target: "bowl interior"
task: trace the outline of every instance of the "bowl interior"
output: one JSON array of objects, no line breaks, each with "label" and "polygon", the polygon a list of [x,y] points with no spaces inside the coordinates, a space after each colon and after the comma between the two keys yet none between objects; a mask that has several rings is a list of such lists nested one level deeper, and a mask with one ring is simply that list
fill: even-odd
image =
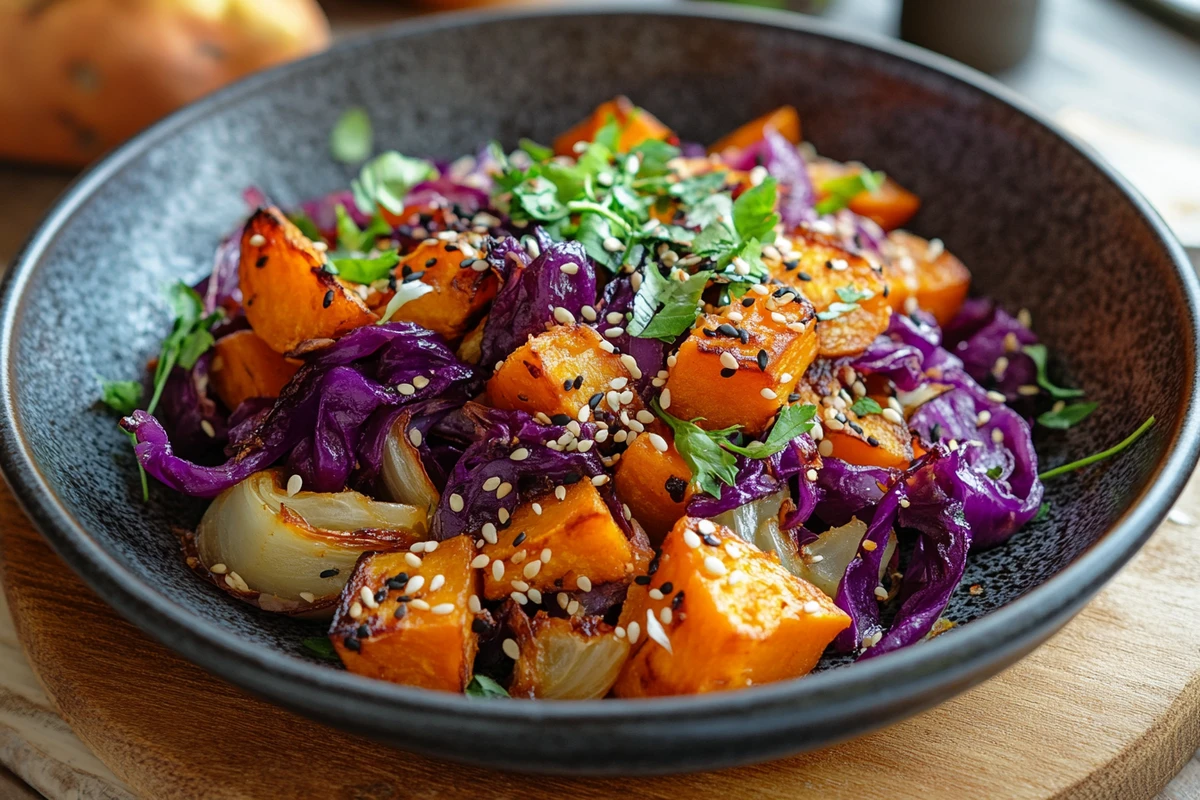
[{"label": "bowl interior", "polygon": [[924,200],[911,229],[940,239],[974,271],[974,292],[997,297],[1010,311],[1028,307],[1038,333],[1057,357],[1059,379],[1084,388],[1100,409],[1070,433],[1037,436],[1043,465],[1055,465],[1105,448],[1153,413],[1160,421],[1140,446],[1102,469],[1076,474],[1049,485],[1050,516],[1022,530],[1005,546],[974,555],[946,616],[967,624],[1039,586],[1095,544],[1128,509],[1162,461],[1186,410],[1192,379],[1194,325],[1179,276],[1158,231],[1100,169],[1053,132],[988,93],[922,65],[853,42],[751,22],[652,13],[634,16],[584,14],[503,18],[472,26],[434,24],[370,37],[290,68],[260,76],[151,133],[95,181],[35,259],[17,312],[9,374],[22,441],[52,492],[103,550],[163,596],[268,651],[307,660],[300,642],[315,626],[257,612],[192,578],[180,558],[171,526],[194,524],[203,508],[157,487],[143,504],[128,441],[97,402],[98,378],[136,379],[170,327],[162,289],[174,279],[194,280],[209,270],[217,239],[248,213],[240,192],[253,185],[283,205],[345,186],[354,172],[328,157],[328,131],[341,109],[354,104],[369,108],[379,147],[446,159],[474,151],[491,138],[513,146],[520,135],[547,142],[602,100],[622,92],[660,117],[685,139],[705,142],[782,102],[799,107],[807,139],[832,158],[861,160],[892,175]]}]

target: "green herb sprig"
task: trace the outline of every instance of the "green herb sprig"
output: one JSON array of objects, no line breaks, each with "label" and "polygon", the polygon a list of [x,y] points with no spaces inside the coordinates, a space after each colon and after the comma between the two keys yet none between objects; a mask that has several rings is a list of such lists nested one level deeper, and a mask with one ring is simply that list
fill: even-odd
[{"label": "green herb sprig", "polygon": [[1133,444],[1148,430],[1154,425],[1156,420],[1155,416],[1151,416],[1140,425],[1133,433],[1114,446],[1102,451],[1073,462],[1041,472],[1038,476],[1041,480],[1046,481],[1077,470],[1119,454]]}]

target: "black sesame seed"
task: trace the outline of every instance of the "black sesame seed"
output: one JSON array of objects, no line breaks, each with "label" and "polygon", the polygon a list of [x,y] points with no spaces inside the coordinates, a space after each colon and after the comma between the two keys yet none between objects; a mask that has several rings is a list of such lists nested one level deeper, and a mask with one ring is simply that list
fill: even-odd
[{"label": "black sesame seed", "polygon": [[435,266],[437,263],[437,257],[432,257],[427,259],[425,263],[425,267],[429,268]]},{"label": "black sesame seed", "polygon": [[684,500],[688,482],[676,476],[672,475],[665,480],[665,489],[673,502],[680,503]]},{"label": "black sesame seed", "polygon": [[394,617],[398,619],[402,618],[406,615],[407,611],[407,606],[400,603],[397,607],[394,613]]},{"label": "black sesame seed", "polygon": [[387,597],[387,589],[383,588],[378,591],[374,596],[375,601],[378,603],[384,602]]},{"label": "black sesame seed", "polygon": [[423,277],[425,273],[423,270],[418,272],[414,272],[404,278],[403,279],[403,283],[411,283],[418,280]]},{"label": "black sesame seed", "polygon": [[401,267],[401,273],[403,277],[406,277],[412,273],[412,269],[410,265],[406,264]]},{"label": "black sesame seed", "polygon": [[825,265],[826,268],[831,270],[833,269],[833,265],[832,260],[826,260]]},{"label": "black sesame seed", "polygon": [[726,378],[732,377],[736,374],[737,370],[728,368],[723,368],[720,372],[721,377]]},{"label": "black sesame seed", "polygon": [[682,603],[685,595],[684,590],[681,590],[672,598],[671,605],[672,609],[677,609]]},{"label": "black sesame seed", "polygon": [[659,587],[660,591],[665,595],[670,594],[673,590],[673,584],[668,581]]},{"label": "black sesame seed", "polygon": [[786,286],[782,286],[773,293],[774,298],[780,298],[785,294],[789,293],[790,289]]},{"label": "black sesame seed", "polygon": [[784,262],[785,270],[790,271],[797,269],[799,265],[799,259],[792,259]]},{"label": "black sesame seed", "polygon": [[766,371],[769,362],[769,358],[767,352],[761,348],[756,355],[757,363],[761,371]]},{"label": "black sesame seed", "polygon": [[356,630],[356,634],[357,638],[362,639],[370,637],[370,628],[365,624],[361,624]]},{"label": "black sesame seed", "polygon": [[883,297],[887,298],[890,293],[890,285],[885,283],[882,293]]},{"label": "black sesame seed", "polygon": [[872,436],[867,436],[867,443],[872,447],[878,447],[880,443],[876,438]]},{"label": "black sesame seed", "polygon": [[361,648],[360,642],[354,637],[346,637],[343,642],[344,646],[351,651],[359,651]]},{"label": "black sesame seed", "polygon": [[935,422],[930,429],[930,440],[935,443],[941,440],[941,425]]},{"label": "black sesame seed", "polygon": [[565,485],[572,485],[579,482],[583,477],[578,473],[570,472],[563,477],[562,482]]},{"label": "black sesame seed", "polygon": [[449,252],[457,252],[460,248],[454,244],[446,244],[444,249]]},{"label": "black sesame seed", "polygon": [[407,583],[407,579],[403,580],[393,579],[388,581],[386,585],[389,589],[396,590],[403,590]]},{"label": "black sesame seed", "polygon": [[568,425],[572,418],[569,415],[563,414],[557,414],[551,417],[551,423],[556,426],[563,426]]},{"label": "black sesame seed", "polygon": [[650,576],[654,575],[657,571],[659,567],[659,555],[655,555],[655,556],[650,562],[648,566],[647,573]]},{"label": "black sesame seed", "polygon": [[635,577],[634,581],[636,584],[644,586],[650,584],[650,577],[647,575],[640,575]]},{"label": "black sesame seed", "polygon": [[396,275],[388,275],[388,290],[395,291],[397,284]]},{"label": "black sesame seed", "polygon": [[477,259],[472,258],[468,258],[459,263],[459,268],[468,268],[472,266]]},{"label": "black sesame seed", "polygon": [[711,338],[717,335],[715,331],[707,328],[702,328],[701,333],[706,337]]},{"label": "black sesame seed", "polygon": [[603,400],[604,396],[604,392],[598,392],[589,398],[588,404],[593,410],[597,408]]},{"label": "black sesame seed", "polygon": [[743,307],[751,307],[755,302],[753,297],[746,297],[741,300]]},{"label": "black sesame seed", "polygon": [[746,329],[740,328],[738,330],[738,337],[740,341],[744,344],[748,344],[750,336],[749,332]]},{"label": "black sesame seed", "polygon": [[513,542],[513,546],[519,546],[526,540],[527,536],[525,531],[521,531],[514,539]]},{"label": "black sesame seed", "polygon": [[573,388],[577,390],[582,387],[583,381],[583,375],[577,375],[573,382]]},{"label": "black sesame seed", "polygon": [[333,568],[322,571],[319,575],[322,578],[328,578],[333,577],[339,574],[340,570],[336,568]]},{"label": "black sesame seed", "polygon": [[257,268],[261,268],[265,266],[268,261],[268,256],[262,255],[256,260],[255,265]]},{"label": "black sesame seed", "polygon": [[329,289],[324,296],[323,301],[323,307],[328,308],[332,304],[335,294],[333,289]]},{"label": "black sesame seed", "polygon": [[864,432],[861,426],[853,422],[849,422],[848,424],[854,431],[860,435],[862,435]]},{"label": "black sesame seed", "polygon": [[720,545],[720,540],[713,534],[706,534],[701,538],[705,544],[709,546],[716,547]]},{"label": "black sesame seed", "polygon": [[476,633],[476,634],[485,635],[491,632],[491,626],[486,619],[477,617],[472,622],[472,631]]},{"label": "black sesame seed", "polygon": [[788,401],[793,403],[798,401],[802,396],[798,393],[793,393],[788,396]]},{"label": "black sesame seed", "polygon": [[563,387],[565,391],[571,391],[573,382],[571,379],[568,379],[563,381]]},{"label": "black sesame seed", "polygon": [[412,601],[412,596],[408,595],[402,595],[397,598],[398,603],[406,603]]},{"label": "black sesame seed", "polygon": [[732,325],[728,323],[723,323],[717,327],[717,331],[724,336],[732,338],[739,336],[737,329]]},{"label": "black sesame seed", "polygon": [[804,271],[800,271],[797,276],[800,280],[808,282],[812,280],[812,276],[808,273]]}]

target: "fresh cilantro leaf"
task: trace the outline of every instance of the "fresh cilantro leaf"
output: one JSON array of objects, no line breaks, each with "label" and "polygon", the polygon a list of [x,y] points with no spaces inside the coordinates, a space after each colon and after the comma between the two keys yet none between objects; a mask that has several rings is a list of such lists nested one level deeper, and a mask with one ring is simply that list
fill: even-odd
[{"label": "fresh cilantro leaf", "polygon": [[681,245],[691,245],[696,237],[696,233],[686,228],[676,225],[660,224],[646,234],[646,238]]},{"label": "fresh cilantro leaf", "polygon": [[1098,406],[1098,402],[1084,402],[1067,405],[1057,411],[1053,410],[1045,412],[1037,417],[1037,422],[1045,427],[1058,430],[1066,430],[1077,424],[1093,412]]},{"label": "fresh cilantro leaf", "polygon": [[734,235],[733,220],[733,202],[728,192],[720,192],[703,197],[689,209],[687,216],[687,223],[689,227],[704,229],[714,224],[721,223],[729,232],[729,237],[732,241]]},{"label": "fresh cilantro leaf", "polygon": [[768,177],[762,183],[743,192],[732,205],[732,214],[734,228],[742,241],[753,239],[764,240],[770,235],[770,240],[774,240],[773,231],[779,220],[779,216],[774,212],[777,196],[777,184],[775,179]]},{"label": "fresh cilantro leaf", "polygon": [[882,414],[882,408],[876,400],[865,396],[857,398],[851,406],[851,410],[860,417],[871,414]]},{"label": "fresh cilantro leaf", "polygon": [[1156,421],[1155,416],[1151,416],[1128,437],[1112,447],[1100,452],[1076,461],[1039,473],[1038,478],[1044,481],[1063,475],[1090,465],[1118,454],[1138,440]]},{"label": "fresh cilantro leaf", "polygon": [[367,162],[351,185],[356,205],[363,214],[375,214],[380,206],[393,213],[400,213],[403,209],[403,200],[413,187],[424,181],[437,178],[438,172],[434,164],[426,160],[407,157],[395,151],[388,151]]},{"label": "fresh cilantro leaf", "polygon": [[869,299],[874,297],[874,292],[869,289],[861,289],[852,284],[846,286],[837,288],[835,291],[840,300],[845,303],[850,304]]},{"label": "fresh cilantro leaf", "polygon": [[668,194],[679,201],[684,207],[691,208],[720,190],[725,185],[725,175],[720,172],[709,172],[681,180],[671,185],[668,190]]},{"label": "fresh cilantro leaf", "polygon": [[997,465],[986,470],[986,476],[994,480],[999,479],[1003,472],[1003,466]]},{"label": "fresh cilantro leaf", "polygon": [[381,325],[387,323],[402,306],[432,291],[434,287],[419,280],[409,282],[399,284],[392,298],[388,303],[382,316],[377,324]]},{"label": "fresh cilantro leaf", "polygon": [[656,398],[652,403],[654,412],[672,429],[675,447],[688,465],[692,473],[692,482],[698,489],[715,497],[720,497],[721,491],[719,482],[733,486],[737,476],[736,457],[722,446],[721,442],[741,426],[737,426],[715,431],[707,431],[691,422],[675,418],[662,410]]},{"label": "fresh cilantro leaf", "polygon": [[209,329],[202,326],[194,330],[181,340],[178,356],[177,365],[186,370],[190,370],[199,358],[204,353],[214,344],[215,340]]},{"label": "fresh cilantro leaf", "polygon": [[1022,351],[1033,360],[1037,371],[1036,381],[1038,385],[1055,399],[1068,399],[1083,396],[1085,391],[1078,389],[1059,387],[1052,383],[1047,375],[1047,366],[1048,352],[1046,346],[1041,344],[1024,346]]},{"label": "fresh cilantro leaf", "polygon": [[203,302],[198,293],[182,282],[177,282],[168,291],[168,301],[175,315],[175,320],[172,332],[163,342],[154,377],[154,390],[145,410],[152,414],[156,407],[166,382],[175,366],[191,369],[196,360],[214,343],[210,328],[225,315],[219,310],[202,318]]},{"label": "fresh cilantro leaf", "polygon": [[134,381],[102,381],[102,401],[113,410],[122,415],[128,415],[138,408],[143,398],[143,388],[140,382]]},{"label": "fresh cilantro leaf", "polygon": [[599,264],[607,268],[611,271],[616,272],[620,265],[620,253],[614,253],[607,250],[604,246],[604,241],[612,236],[612,232],[609,220],[604,216],[594,211],[581,214],[579,224],[572,237],[583,245],[589,256]]},{"label": "fresh cilantro leaf", "polygon": [[354,106],[344,112],[333,127],[330,136],[330,148],[333,156],[336,160],[346,163],[359,163],[368,158],[373,148],[373,132],[370,119],[364,108]]},{"label": "fresh cilantro leaf", "polygon": [[1051,502],[1042,502],[1037,513],[1032,520],[1034,522],[1038,522],[1048,517],[1051,506]]},{"label": "fresh cilantro leaf", "polygon": [[684,281],[663,277],[655,265],[648,264],[643,273],[643,280],[634,301],[632,318],[627,326],[627,330],[633,337],[658,339],[670,343],[690,327],[695,321],[701,296],[713,273],[701,270]]},{"label": "fresh cilantro leaf", "polygon": [[835,320],[845,314],[851,313],[860,307],[855,303],[849,303],[835,302],[830,304],[826,310],[817,313],[818,320],[825,321]]},{"label": "fresh cilantro leaf", "polygon": [[289,220],[296,225],[303,235],[313,241],[321,241],[323,238],[321,232],[318,228],[313,220],[303,210],[295,210],[287,214]]},{"label": "fresh cilantro leaf", "polygon": [[[624,126],[619,123],[614,115],[610,114],[605,124],[598,129],[593,138],[593,143],[601,145],[611,152],[615,152],[618,145],[620,136]],[[633,114],[630,114],[626,123],[633,118]]]},{"label": "fresh cilantro leaf", "polygon": [[723,268],[736,257],[745,262],[750,271],[745,275],[737,275],[731,276],[733,279],[753,283],[765,279],[768,275],[768,270],[761,258],[762,244],[756,239],[752,239],[742,246],[740,251],[723,255],[717,259],[718,266]]},{"label": "fresh cilantro leaf", "polygon": [[551,222],[566,218],[570,213],[559,199],[559,189],[553,182],[544,177],[538,176],[520,184],[512,189],[513,199],[517,205],[515,211],[524,213],[515,214],[516,218],[526,218],[539,221]]},{"label": "fresh cilantro leaf", "polygon": [[360,230],[343,205],[339,204],[335,206],[338,250],[350,253],[365,253],[373,249],[378,238],[390,234],[393,229],[380,214],[375,214],[370,220],[365,230]]},{"label": "fresh cilantro leaf", "polygon": [[640,157],[640,167],[637,174],[638,179],[652,178],[666,175],[669,171],[668,163],[681,154],[679,148],[657,139],[648,139],[632,148],[630,153]]},{"label": "fresh cilantro leaf", "polygon": [[814,404],[786,406],[780,413],[765,442],[755,441],[744,447],[735,445],[727,441],[720,443],[724,448],[754,459],[762,459],[781,451],[795,438],[811,430],[817,409]]},{"label": "fresh cilantro leaf", "polygon": [[339,276],[351,282],[362,284],[369,284],[386,277],[399,260],[399,253],[395,250],[388,250],[373,258],[346,257],[342,258],[330,258]]},{"label": "fresh cilantro leaf", "polygon": [[735,234],[728,226],[721,222],[714,221],[706,226],[697,234],[692,243],[692,254],[717,258],[724,256],[732,257],[733,250],[737,245]]},{"label": "fresh cilantro leaf", "polygon": [[324,660],[339,661],[340,659],[335,648],[327,637],[310,637],[302,640],[301,644],[309,651],[316,656]]},{"label": "fresh cilantro leaf", "polygon": [[464,694],[470,697],[495,698],[498,697],[510,697],[509,693],[498,683],[485,675],[475,674],[472,679],[465,689]]},{"label": "fresh cilantro leaf", "polygon": [[859,195],[864,192],[875,192],[882,186],[886,177],[883,172],[864,170],[853,175],[832,179],[824,182],[820,187],[821,192],[828,195],[814,206],[818,214],[831,214],[846,207]]},{"label": "fresh cilantro leaf", "polygon": [[554,153],[552,149],[527,138],[521,138],[518,144],[519,148],[526,153],[536,162],[540,162],[547,161],[553,157]]}]

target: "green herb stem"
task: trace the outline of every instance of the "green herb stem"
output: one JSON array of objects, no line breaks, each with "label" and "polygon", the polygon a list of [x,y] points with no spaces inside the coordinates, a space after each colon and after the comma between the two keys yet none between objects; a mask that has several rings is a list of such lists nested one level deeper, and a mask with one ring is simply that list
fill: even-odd
[{"label": "green herb stem", "polygon": [[1128,437],[1112,447],[1079,460],[1039,473],[1038,478],[1044,481],[1072,472],[1111,457],[1120,453],[1139,439],[1156,421],[1155,416],[1151,416],[1143,423]]}]

